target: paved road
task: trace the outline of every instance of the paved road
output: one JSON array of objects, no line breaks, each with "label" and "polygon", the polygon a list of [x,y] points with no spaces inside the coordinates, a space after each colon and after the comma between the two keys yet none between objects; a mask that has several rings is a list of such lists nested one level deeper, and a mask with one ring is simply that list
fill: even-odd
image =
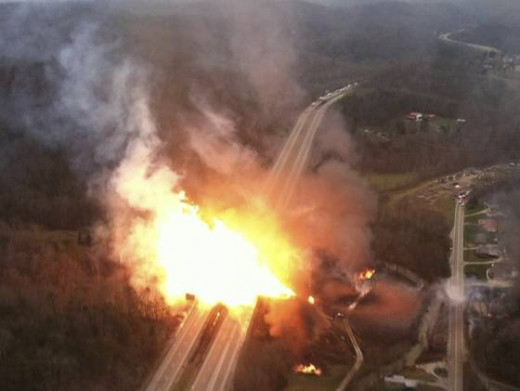
[{"label": "paved road", "polygon": [[232,388],[233,377],[239,353],[245,339],[254,309],[244,309],[240,317],[228,315],[225,319],[190,390],[193,391],[224,391]]},{"label": "paved road", "polygon": [[344,327],[355,350],[356,355],[356,359],[354,364],[340,384],[335,391],[345,391],[355,375],[361,367],[363,363],[364,358],[362,352],[353,332],[348,320],[344,318],[343,323]]},{"label": "paved road", "polygon": [[455,209],[455,215],[453,233],[453,247],[451,261],[452,276],[449,282],[449,289],[452,296],[459,297],[461,300],[452,299],[450,303],[449,322],[448,353],[448,389],[451,391],[463,391],[463,375],[464,349],[464,321],[463,317],[464,313],[464,282],[463,259],[464,217],[465,206],[457,201]]},{"label": "paved road", "polygon": [[[356,86],[352,85],[328,94],[311,105],[301,114],[273,167],[267,187],[269,192],[275,192],[278,208],[286,205],[294,191],[296,184],[304,169],[307,162],[315,135],[328,108],[346,94],[354,90]],[[207,357],[196,378],[191,389],[192,391],[219,390],[226,390],[230,388],[239,353],[244,341],[247,330],[253,313],[253,308],[249,312],[245,312],[239,322],[232,316],[228,316],[224,322],[211,347]]]},{"label": "paved road", "polygon": [[[284,146],[272,170],[271,176],[267,187],[270,192],[276,191],[277,203],[279,207],[286,205],[292,195],[297,182],[303,171],[308,160],[313,141],[327,109],[346,94],[354,90],[356,86],[352,85],[331,93],[315,102],[302,113]],[[244,341],[247,330],[253,313],[253,309],[243,312],[239,320],[228,314],[211,345],[207,356],[195,380],[190,389],[194,391],[219,390],[226,390],[230,388],[239,353]],[[198,339],[201,330],[208,315],[207,311],[203,313],[195,308],[187,317],[159,368],[144,391],[168,391],[178,379],[193,347]]]},{"label": "paved road", "polygon": [[332,105],[347,94],[352,93],[356,88],[354,84],[330,93],[325,97],[318,99],[301,114],[295,126],[292,130],[274,165],[267,185],[268,193],[276,199],[277,206],[282,208],[286,206],[293,195],[296,185],[304,170],[308,161],[315,136],[320,126],[326,112]]},{"label": "paved road", "polygon": [[198,340],[199,335],[209,314],[209,310],[205,309],[201,309],[195,304],[194,304],[176,334],[169,349],[165,355],[163,360],[157,370],[144,389],[146,391],[169,391],[174,383],[178,380],[187,361],[190,353]]},{"label": "paved road", "polygon": [[462,29],[457,31],[443,34],[438,37],[438,39],[448,44],[464,46],[478,51],[485,52],[491,52],[500,53],[500,50],[490,46],[475,44],[455,40],[451,38],[451,35],[462,32],[466,29]]}]

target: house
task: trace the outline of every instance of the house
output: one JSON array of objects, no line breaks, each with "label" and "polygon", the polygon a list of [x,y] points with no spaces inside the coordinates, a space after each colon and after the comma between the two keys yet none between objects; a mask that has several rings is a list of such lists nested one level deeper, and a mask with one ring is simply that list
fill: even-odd
[{"label": "house", "polygon": [[406,115],[406,117],[407,119],[411,120],[420,121],[422,120],[424,116],[422,113],[416,112],[412,112]]},{"label": "house", "polygon": [[478,257],[485,258],[500,258],[501,254],[500,250],[497,245],[493,245],[487,244],[489,245],[482,245],[478,246],[476,250],[476,254]]},{"label": "house", "polygon": [[478,221],[478,225],[484,229],[486,231],[492,233],[496,233],[498,230],[498,224],[496,220],[494,219],[479,219]]}]

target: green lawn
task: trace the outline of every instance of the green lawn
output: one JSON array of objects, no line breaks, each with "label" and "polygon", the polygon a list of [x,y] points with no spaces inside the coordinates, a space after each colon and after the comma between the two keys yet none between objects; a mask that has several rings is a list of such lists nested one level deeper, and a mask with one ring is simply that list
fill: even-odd
[{"label": "green lawn", "polygon": [[473,246],[478,245],[474,242],[476,234],[482,234],[485,238],[485,242],[488,244],[494,244],[497,238],[497,234],[488,232],[480,227],[479,225],[475,224],[467,224],[464,228],[464,246]]},{"label": "green lawn", "polygon": [[485,213],[486,208],[482,210],[480,210],[474,213],[467,214],[465,217],[465,222],[468,223],[478,224],[478,220],[482,219],[486,219],[487,217]]},{"label": "green lawn", "polygon": [[478,279],[485,280],[487,279],[486,274],[486,270],[491,266],[489,265],[465,265],[464,270],[466,277],[473,277]]},{"label": "green lawn", "polygon": [[464,261],[467,262],[477,262],[479,263],[492,261],[494,259],[490,258],[482,258],[477,256],[475,250],[469,250],[464,252]]},{"label": "green lawn", "polygon": [[436,211],[442,215],[447,223],[451,226],[453,223],[454,218],[455,202],[449,194],[444,196],[438,197],[437,201],[432,205],[432,210]]},{"label": "green lawn", "polygon": [[430,121],[430,126],[437,127],[439,130],[444,131],[451,132],[457,129],[458,124],[456,120],[457,119],[446,118],[438,116],[431,120]]},{"label": "green lawn", "polygon": [[418,177],[417,173],[409,173],[387,174],[371,173],[367,173],[364,178],[372,187],[378,191],[385,191],[392,190],[404,187],[409,185],[417,181]]}]

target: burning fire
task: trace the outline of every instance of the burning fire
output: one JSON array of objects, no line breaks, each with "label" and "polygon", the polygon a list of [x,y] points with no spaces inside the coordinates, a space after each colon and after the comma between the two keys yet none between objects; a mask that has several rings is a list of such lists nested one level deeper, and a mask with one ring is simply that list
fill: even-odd
[{"label": "burning fire", "polygon": [[294,368],[294,372],[308,375],[321,376],[322,374],[322,369],[318,367],[313,364],[303,365],[305,364],[299,364]]},{"label": "burning fire", "polygon": [[358,280],[365,281],[363,280],[368,280],[372,279],[375,274],[376,270],[375,269],[367,268],[361,272],[358,276]]},{"label": "burning fire", "polygon": [[225,212],[220,215],[206,211],[203,213],[200,208],[190,203],[185,193],[172,193],[163,199],[156,194],[152,211],[146,218],[134,220],[130,237],[125,238],[125,254],[131,254],[147,261],[145,267],[141,264],[139,266],[142,277],[141,285],[146,285],[149,280],[157,281],[160,290],[166,299],[172,303],[185,297],[187,293],[195,295],[201,303],[212,305],[220,302],[229,306],[253,306],[258,296],[281,298],[294,296],[294,292],[286,285],[290,266],[299,256],[298,252],[281,233],[275,218],[264,211],[261,213],[230,211]]},{"label": "burning fire", "polygon": [[309,304],[314,305],[315,303],[315,298],[313,296],[309,296],[308,298],[308,302]]}]

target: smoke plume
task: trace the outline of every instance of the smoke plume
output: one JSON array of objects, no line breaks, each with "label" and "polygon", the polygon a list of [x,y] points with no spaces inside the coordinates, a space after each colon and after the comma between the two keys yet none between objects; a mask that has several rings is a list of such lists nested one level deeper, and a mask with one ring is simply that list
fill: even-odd
[{"label": "smoke plume", "polygon": [[[178,69],[169,69],[172,89],[178,79],[186,93],[183,106],[174,99],[169,111],[175,112],[176,125],[165,126],[164,118],[157,120],[154,115],[157,90],[161,90],[156,78],[164,76],[165,69],[156,72],[154,65],[125,52],[126,45],[119,32],[107,26],[114,16],[93,7],[26,5],[11,8],[8,23],[2,25],[0,47],[13,64],[37,64],[35,77],[42,86],[23,73],[6,102],[16,116],[8,118],[46,145],[66,147],[75,170],[88,179],[90,193],[105,206],[105,218],[97,227],[98,234],[111,243],[116,257],[131,264],[136,285],[147,285],[156,278],[148,256],[152,250],[138,245],[146,235],[148,216],[167,213],[158,206],[181,207],[191,198],[204,209],[217,210],[225,216],[235,216],[240,209],[257,221],[273,221],[269,206],[259,193],[270,172],[267,162],[274,159],[297,108],[301,109],[305,94],[296,79],[297,48],[293,34],[297,34],[297,26],[291,22],[290,9],[271,2],[236,1],[227,13],[217,4],[194,5],[193,14],[182,8],[180,15],[188,20],[182,33],[205,51],[194,54],[190,65],[196,75],[220,75],[225,70],[240,79],[237,95],[252,105],[227,104],[220,99],[219,91],[229,99],[229,92],[218,88],[213,80],[205,87],[195,78],[189,79],[181,63]],[[311,161],[314,168],[303,175],[294,202],[280,214],[272,232],[262,234],[276,236],[283,232],[302,252],[291,269],[310,275],[312,250],[323,250],[337,259],[337,268],[345,273],[371,260],[369,223],[375,208],[374,198],[352,167],[354,163],[352,143],[338,115],[330,116],[318,137]],[[270,124],[280,124],[276,132],[257,132],[252,121],[243,119],[250,113],[257,121],[272,116]],[[201,18],[222,25],[223,40],[207,38],[213,31],[198,22]]]}]

